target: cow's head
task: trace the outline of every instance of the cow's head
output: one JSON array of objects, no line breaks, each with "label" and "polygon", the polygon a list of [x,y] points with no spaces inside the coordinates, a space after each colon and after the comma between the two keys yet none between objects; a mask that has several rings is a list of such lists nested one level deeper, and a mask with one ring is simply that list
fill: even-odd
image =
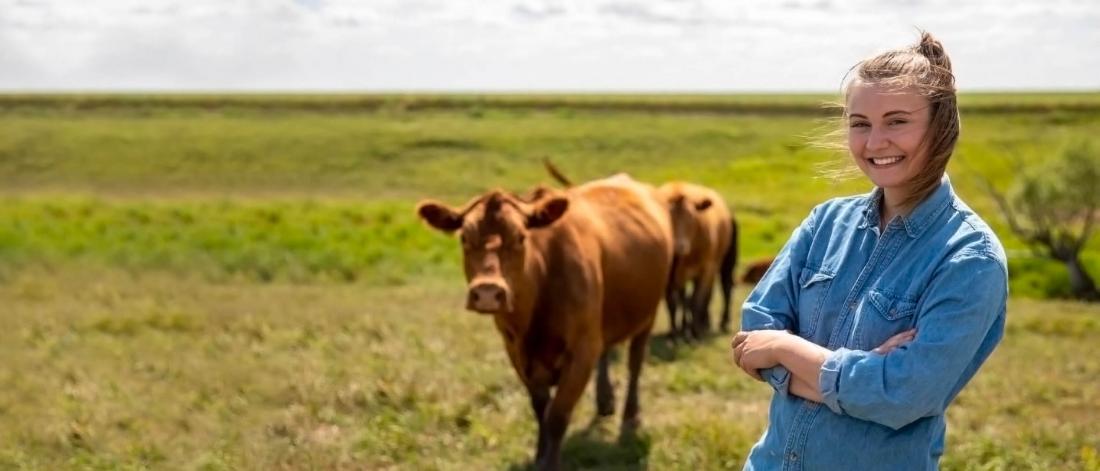
[{"label": "cow's head", "polygon": [[699,220],[702,213],[712,206],[713,202],[709,197],[692,196],[689,192],[685,192],[677,185],[668,185],[660,187],[659,194],[669,210],[670,220],[673,229],[674,245],[674,251],[677,256],[685,256],[692,251],[692,242],[696,237],[700,227]]},{"label": "cow's head", "polygon": [[460,211],[432,201],[421,202],[417,209],[418,215],[432,227],[449,234],[458,232],[463,252],[465,273],[468,283],[467,310],[488,314],[507,313],[514,310],[514,288],[524,275],[524,266],[530,243],[528,239],[530,231],[546,227],[558,220],[568,209],[569,200],[562,196],[547,197],[529,203],[499,191],[493,191],[472,200]]}]

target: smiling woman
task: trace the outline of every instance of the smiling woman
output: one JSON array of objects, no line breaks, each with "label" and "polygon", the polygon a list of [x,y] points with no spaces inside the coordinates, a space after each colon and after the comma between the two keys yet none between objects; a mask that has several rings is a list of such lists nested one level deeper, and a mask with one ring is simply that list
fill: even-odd
[{"label": "smiling woman", "polygon": [[944,450],[946,408],[982,365],[1003,336],[1007,293],[1006,255],[998,239],[988,226],[955,195],[945,170],[959,136],[960,126],[951,63],[938,40],[924,32],[918,45],[881,54],[859,63],[844,89],[848,149],[857,166],[876,187],[870,194],[830,200],[816,207],[795,232],[743,306],[742,331],[733,339],[734,361],[745,373],[775,387],[768,427],[750,453],[745,469],[936,469]]}]

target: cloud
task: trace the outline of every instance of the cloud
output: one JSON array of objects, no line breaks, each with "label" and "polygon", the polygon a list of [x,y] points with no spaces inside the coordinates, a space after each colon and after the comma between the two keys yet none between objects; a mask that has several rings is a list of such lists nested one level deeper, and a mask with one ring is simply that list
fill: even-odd
[{"label": "cloud", "polygon": [[1084,0],[1017,1],[979,0],[916,0],[900,3],[887,0],[805,0],[732,2],[721,0],[249,0],[237,2],[164,0],[156,3],[135,0],[0,0],[0,89],[119,89],[564,90],[835,90],[846,69],[866,55],[913,42],[917,26],[928,29],[941,38],[952,55],[962,88],[1009,88],[1100,87],[1100,27],[1100,3]]},{"label": "cloud", "polygon": [[516,17],[523,20],[541,21],[563,16],[567,14],[567,9],[563,4],[556,2],[540,1],[542,2],[523,2],[512,5],[511,10]]}]

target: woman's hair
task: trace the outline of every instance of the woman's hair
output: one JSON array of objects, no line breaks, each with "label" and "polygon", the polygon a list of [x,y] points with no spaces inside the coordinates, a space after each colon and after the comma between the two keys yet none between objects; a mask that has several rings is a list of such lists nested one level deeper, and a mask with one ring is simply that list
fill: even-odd
[{"label": "woman's hair", "polygon": [[960,127],[955,84],[951,63],[941,43],[929,33],[922,31],[920,41],[913,46],[884,52],[859,62],[847,74],[843,89],[845,102],[854,83],[882,85],[898,90],[912,90],[922,95],[929,101],[930,119],[921,144],[922,151],[928,152],[927,166],[911,181],[911,191],[900,206],[910,209],[921,201],[937,187],[956,145],[960,132]]}]

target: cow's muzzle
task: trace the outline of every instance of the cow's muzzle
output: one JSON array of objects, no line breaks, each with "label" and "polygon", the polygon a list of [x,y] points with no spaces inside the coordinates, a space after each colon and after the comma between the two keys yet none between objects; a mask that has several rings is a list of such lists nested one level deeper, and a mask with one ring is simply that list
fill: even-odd
[{"label": "cow's muzzle", "polygon": [[510,293],[506,285],[499,281],[483,281],[474,281],[468,292],[467,310],[488,314],[493,314],[509,312],[512,310],[512,302]]}]

